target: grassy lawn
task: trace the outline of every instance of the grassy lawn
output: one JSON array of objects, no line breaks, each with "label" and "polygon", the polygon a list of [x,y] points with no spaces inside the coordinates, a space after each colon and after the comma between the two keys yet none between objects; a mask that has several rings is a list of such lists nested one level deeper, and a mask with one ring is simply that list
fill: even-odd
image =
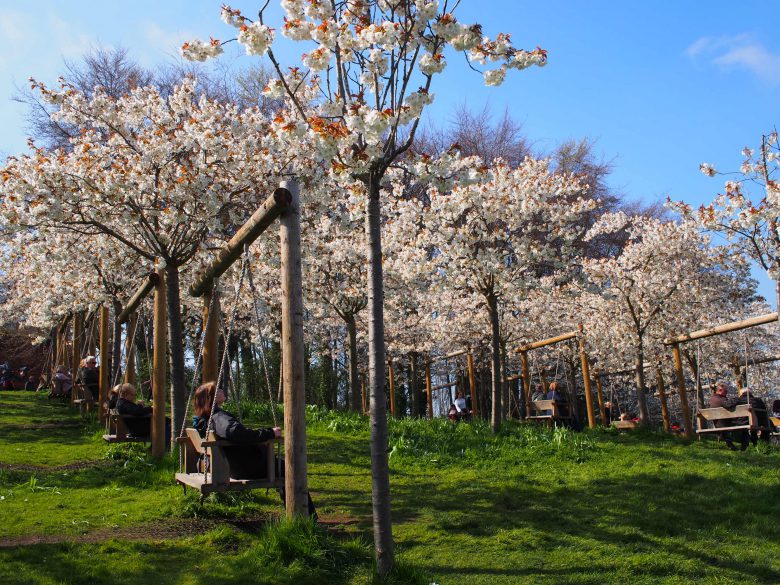
[{"label": "grassy lawn", "polygon": [[[453,427],[446,421],[391,421],[391,460],[394,530],[400,569],[393,582],[451,584],[500,583],[780,583],[780,535],[773,520],[780,495],[780,450],[766,444],[736,454],[715,441],[687,442],[648,431],[625,435],[603,430],[578,434],[509,423],[496,438],[483,423]],[[325,527],[275,522],[282,513],[277,494],[263,492],[207,499],[205,504],[173,484],[174,459],[151,463],[142,446],[105,446],[97,423],[31,392],[1,392],[0,397],[0,529],[0,583],[368,583],[372,582],[370,472],[367,420],[351,415],[311,410],[308,435],[310,487]],[[245,408],[246,422],[268,424],[267,409]]]}]

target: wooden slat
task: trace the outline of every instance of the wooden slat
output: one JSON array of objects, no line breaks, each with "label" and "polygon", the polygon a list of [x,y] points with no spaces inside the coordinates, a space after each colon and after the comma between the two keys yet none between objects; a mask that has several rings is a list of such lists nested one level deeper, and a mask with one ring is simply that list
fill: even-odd
[{"label": "wooden slat", "polygon": [[580,332],[576,330],[546,339],[526,344],[515,349],[516,353],[536,349],[571,339],[576,337]]},{"label": "wooden slat", "polygon": [[432,358],[426,362],[429,366],[437,362],[442,361],[463,355],[468,354],[468,349],[464,349],[450,353],[445,355]]}]

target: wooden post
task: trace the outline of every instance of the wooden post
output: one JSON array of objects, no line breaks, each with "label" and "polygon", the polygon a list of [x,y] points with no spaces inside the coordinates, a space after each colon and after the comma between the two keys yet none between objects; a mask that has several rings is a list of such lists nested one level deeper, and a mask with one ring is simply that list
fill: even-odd
[{"label": "wooden post", "polygon": [[290,194],[290,205],[280,215],[281,280],[282,288],[282,357],[284,400],[285,442],[285,478],[286,510],[288,518],[308,515],[307,450],[306,439],[304,359],[302,271],[301,263],[300,202],[297,181],[283,181],[280,188]]},{"label": "wooden post", "polygon": [[521,364],[521,372],[523,384],[523,398],[524,400],[526,417],[530,414],[530,404],[532,395],[530,374],[527,351],[520,352]]},{"label": "wooden post", "polygon": [[546,371],[544,367],[542,367],[540,373],[540,379],[542,386],[542,393],[546,396],[549,388]]},{"label": "wooden post", "polygon": [[476,419],[478,415],[478,404],[476,383],[474,369],[473,353],[469,350],[467,356],[467,364],[469,383],[469,388],[471,396],[472,410],[473,415]]},{"label": "wooden post", "polygon": [[681,405],[683,418],[683,422],[685,430],[685,437],[689,439],[693,437],[693,433],[691,417],[687,396],[683,369],[681,352],[679,342],[672,345],[675,364],[675,369],[678,389]]},{"label": "wooden post", "polygon": [[137,312],[133,312],[128,321],[125,343],[125,357],[126,361],[124,378],[124,382],[129,384],[136,385],[135,354],[135,339],[137,336],[138,316]]},{"label": "wooden post", "polygon": [[661,411],[664,431],[668,434],[671,430],[668,408],[667,399],[665,392],[665,385],[660,366],[660,364],[656,364],[656,373],[657,391],[658,391],[661,404]]},{"label": "wooden post", "polygon": [[202,352],[202,375],[201,379],[203,383],[215,381],[219,384],[217,377],[219,374],[219,318],[221,309],[219,295],[216,285],[207,289],[204,295],[204,302],[203,321],[205,329]]},{"label": "wooden post", "polygon": [[392,358],[388,358],[388,363],[389,390],[390,394],[390,406],[391,416],[396,417],[396,405],[395,388],[394,379],[393,362]]},{"label": "wooden post", "polygon": [[597,391],[597,396],[599,411],[601,419],[601,424],[606,426],[606,411],[604,403],[602,380],[600,372],[597,371],[595,374],[595,380]]},{"label": "wooden post", "polygon": [[162,458],[166,450],[165,424],[166,406],[167,364],[167,312],[166,297],[167,291],[164,267],[157,270],[158,277],[154,297],[153,336],[154,341],[153,356],[153,367],[152,390],[153,408],[151,424],[151,440],[152,456],[156,459]]},{"label": "wooden post", "polygon": [[79,339],[82,335],[83,323],[83,312],[78,312],[74,314],[72,322],[72,336],[71,359],[71,375],[74,383],[71,395],[71,402],[75,401],[77,396],[76,389],[76,380],[78,373],[81,359]]},{"label": "wooden post", "polygon": [[430,421],[433,417],[432,396],[431,377],[430,364],[426,363],[425,373],[426,379],[427,408],[427,417]]},{"label": "wooden post", "polygon": [[100,413],[101,420],[104,421],[108,413],[103,409],[103,404],[107,402],[108,398],[110,379],[109,356],[110,352],[109,347],[110,342],[109,325],[109,308],[105,304],[100,307],[99,322],[99,351],[100,355],[99,384],[97,407]]},{"label": "wooden post", "polygon": [[583,331],[583,326],[580,324],[578,328],[580,333],[578,337],[581,364],[587,412],[588,422],[591,429],[596,427],[593,405],[591,382],[589,367],[589,363],[585,347],[585,337]]}]

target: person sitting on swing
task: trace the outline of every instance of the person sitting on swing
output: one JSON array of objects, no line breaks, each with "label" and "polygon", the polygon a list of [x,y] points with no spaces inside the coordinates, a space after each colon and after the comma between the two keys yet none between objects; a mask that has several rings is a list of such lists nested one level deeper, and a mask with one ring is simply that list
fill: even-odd
[{"label": "person sitting on swing", "polygon": [[[558,405],[562,404],[564,400],[562,395],[558,390],[558,383],[554,381],[549,384],[549,389],[545,397],[546,400],[554,400]],[[548,410],[544,414],[548,415],[552,415],[554,411]]]},{"label": "person sitting on swing", "polygon": [[[763,429],[760,436],[762,440],[769,441],[771,428],[766,404],[763,399],[755,395],[753,389],[747,386],[739,389],[736,404],[749,404],[755,415],[757,423]],[[751,442],[755,446],[757,445],[760,431],[751,429],[749,433]]]},{"label": "person sitting on swing", "polygon": [[69,399],[70,397],[73,385],[72,378],[65,365],[58,365],[52,379],[53,381],[53,385],[52,390],[49,396],[50,398]]},{"label": "person sitting on swing", "polygon": [[468,421],[470,418],[470,411],[467,407],[467,404],[462,392],[458,392],[454,403],[457,413],[459,419]]},{"label": "person sitting on swing", "polygon": [[[196,389],[194,397],[194,409],[193,426],[204,439],[209,428],[213,431],[218,439],[223,439],[239,445],[223,447],[230,471],[231,479],[262,479],[266,477],[266,449],[274,447],[265,442],[281,436],[281,427],[251,429],[246,427],[231,414],[221,408],[226,400],[225,392],[214,382],[207,382]],[[308,499],[309,515],[316,519],[316,510],[309,494]],[[286,501],[283,487],[279,491],[282,502]],[[280,468],[284,476],[284,462],[282,459]]]},{"label": "person sitting on swing", "polygon": [[149,437],[151,434],[151,415],[153,410],[151,406],[146,406],[142,400],[136,401],[136,390],[133,385],[126,383],[114,387],[112,392],[116,392],[118,396],[115,407],[117,412],[120,416],[137,417],[139,418],[125,418],[124,421],[130,435],[134,437],[141,438]]},{"label": "person sitting on swing", "polygon": [[97,401],[99,395],[100,373],[100,369],[97,365],[97,361],[95,357],[90,355],[84,359],[78,371],[77,376],[76,383],[84,386],[89,391],[93,401]]},{"label": "person sitting on swing", "polygon": [[[719,381],[716,385],[715,392],[711,395],[709,405],[712,408],[724,408],[728,410],[733,410],[737,404],[737,400],[728,397],[728,384],[724,381]],[[742,418],[736,420],[732,419],[728,420],[717,420],[713,421],[715,428],[722,428],[732,426],[737,426],[747,424],[747,419]],[[748,447],[750,439],[749,433],[745,430],[737,431],[741,446],[743,451]],[[726,443],[729,449],[733,450],[737,449],[733,441],[733,435],[729,432],[719,433]]]}]

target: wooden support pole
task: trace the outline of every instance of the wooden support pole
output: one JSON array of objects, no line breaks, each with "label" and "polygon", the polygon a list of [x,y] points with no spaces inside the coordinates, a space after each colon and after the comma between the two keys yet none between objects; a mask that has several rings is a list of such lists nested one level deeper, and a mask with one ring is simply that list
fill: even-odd
[{"label": "wooden support pole", "polygon": [[730,332],[774,322],[778,320],[778,313],[774,312],[768,314],[713,327],[699,330],[664,339],[664,345],[673,345]]},{"label": "wooden support pole", "polygon": [[[282,334],[281,338],[284,397],[285,444],[285,480],[286,510],[288,518],[308,515],[307,448],[306,439],[304,362],[305,358],[303,324],[304,313],[302,283],[300,214],[301,210],[298,186],[295,181],[284,181],[274,194],[274,205],[279,206],[280,220],[281,273],[282,295]],[[237,259],[243,246],[243,241],[234,254]],[[239,238],[243,226],[230,242]],[[230,251],[223,253],[226,258],[230,257]],[[247,234],[254,228],[246,229]],[[265,220],[259,219],[258,225]],[[288,204],[282,206],[283,200]]]},{"label": "wooden support pole", "polygon": [[656,375],[657,389],[661,405],[661,410],[664,432],[668,433],[671,432],[671,428],[666,394],[665,391],[665,385],[660,365],[660,364],[656,366]]},{"label": "wooden support pole", "polygon": [[690,409],[688,403],[684,376],[680,346],[677,342],[672,345],[675,364],[675,369],[678,389],[681,405],[683,418],[683,422],[685,430],[685,437],[689,439],[693,437],[693,432]]},{"label": "wooden support pole", "polygon": [[526,417],[529,416],[530,410],[530,404],[532,395],[531,386],[531,379],[527,351],[520,352],[521,366],[521,372],[523,383],[523,399],[525,406]]},{"label": "wooden support pole", "polygon": [[160,268],[157,273],[158,277],[154,297],[153,333],[154,344],[153,353],[153,367],[152,390],[153,409],[151,424],[151,440],[152,456],[156,459],[162,458],[166,451],[165,423],[166,407],[167,363],[167,308],[166,301],[167,289],[164,269]]},{"label": "wooden support pole", "polygon": [[[590,373],[589,368],[589,363],[585,347],[585,335],[582,333],[583,329],[582,325],[579,325],[579,332],[581,333],[578,337],[579,348],[584,388],[588,422],[591,429],[595,428],[596,424],[594,412]],[[576,390],[572,388],[572,394]]]},{"label": "wooden support pole", "polygon": [[101,421],[105,422],[107,413],[103,408],[103,404],[107,402],[108,398],[110,378],[109,357],[110,353],[109,312],[108,306],[104,304],[100,307],[99,322],[99,347],[100,359],[98,397],[97,401],[98,407],[100,413]]},{"label": "wooden support pole", "polygon": [[84,317],[82,312],[78,312],[73,315],[72,332],[71,360],[71,371],[72,379],[74,383],[71,395],[71,402],[75,401],[77,397],[76,386],[75,382],[79,371],[81,359],[80,349],[80,345],[79,341],[82,335],[83,323],[83,319]]},{"label": "wooden support pole", "polygon": [[546,339],[523,345],[515,349],[516,353],[536,349],[571,339],[576,337],[579,335],[579,331],[572,331],[550,338]]},{"label": "wooden support pole", "polygon": [[124,378],[124,382],[136,386],[135,352],[136,350],[135,340],[137,336],[138,318],[138,312],[133,312],[128,321],[125,342],[125,356],[126,361]]},{"label": "wooden support pole", "polygon": [[392,358],[388,358],[388,363],[389,390],[390,396],[390,411],[392,417],[396,417],[396,403],[395,388],[394,379],[393,362]]},{"label": "wooden support pole", "polygon": [[433,417],[432,396],[431,375],[430,364],[426,363],[425,369],[426,383],[427,405],[427,417],[430,421]]},{"label": "wooden support pole", "polygon": [[158,281],[159,277],[157,272],[150,273],[125,306],[116,317],[116,321],[120,324],[124,324],[138,308],[147,295],[153,291]]},{"label": "wooden support pole", "polygon": [[467,364],[469,383],[469,388],[471,397],[472,411],[474,417],[478,417],[478,404],[476,382],[475,378],[473,354],[468,350],[467,359]]},{"label": "wooden support pole", "polygon": [[278,218],[294,206],[292,192],[284,185],[291,182],[283,182],[240,228],[224,247],[216,254],[216,258],[206,269],[203,273],[198,274],[189,291],[191,295],[197,297],[201,296],[211,287],[213,280],[220,277],[241,255],[245,244],[251,244]]},{"label": "wooden support pole", "polygon": [[219,325],[221,308],[219,294],[216,286],[209,287],[204,296],[203,322],[206,329],[204,335],[201,360],[202,358],[202,383],[213,381],[220,383],[217,379],[219,372]]},{"label": "wooden support pole", "polygon": [[604,403],[603,391],[602,378],[599,372],[596,372],[595,378],[595,382],[597,390],[597,396],[600,418],[601,416],[601,424],[606,426],[606,411]]}]

